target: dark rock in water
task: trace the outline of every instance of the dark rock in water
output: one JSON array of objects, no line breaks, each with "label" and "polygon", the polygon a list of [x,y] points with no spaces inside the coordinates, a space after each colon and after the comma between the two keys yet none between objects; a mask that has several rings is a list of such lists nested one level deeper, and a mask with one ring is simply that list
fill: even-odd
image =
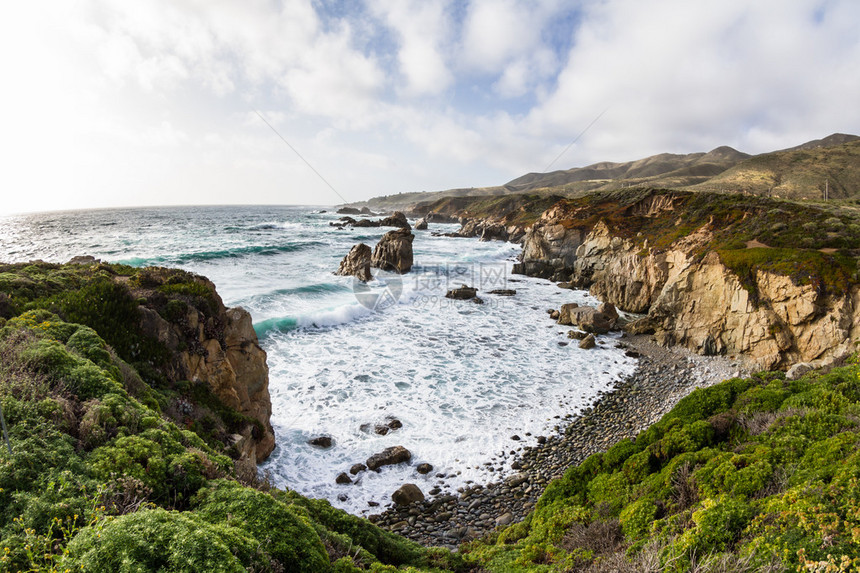
[{"label": "dark rock in water", "polygon": [[379,505],[379,503],[371,500],[372,501],[368,501],[368,506],[371,507],[378,507]]},{"label": "dark rock in water", "polygon": [[484,304],[484,302],[482,298],[475,296],[477,297],[472,298],[471,301],[476,304]]},{"label": "dark rock in water", "polygon": [[393,418],[387,424],[387,425],[390,429],[395,430],[401,428],[402,428],[403,424],[402,423],[399,419]]},{"label": "dark rock in water", "polygon": [[352,465],[350,469],[350,474],[355,475],[356,475],[361,472],[367,470],[367,469],[366,465],[359,463]]},{"label": "dark rock in water", "polygon": [[373,215],[374,213],[366,206],[364,207],[362,207],[360,211],[360,214],[365,215]]},{"label": "dark rock in water", "polygon": [[489,291],[489,294],[493,294],[501,296],[512,296],[516,295],[516,290],[512,289],[497,289]]},{"label": "dark rock in water", "polygon": [[367,468],[374,471],[385,465],[395,465],[401,463],[408,462],[411,458],[411,452],[403,446],[395,446],[386,449],[379,453],[371,455],[366,461]]},{"label": "dark rock in water", "polygon": [[339,214],[350,215],[357,215],[362,213],[358,208],[350,207],[342,207],[335,212]]},{"label": "dark rock in water", "polygon": [[447,291],[446,298],[454,299],[459,300],[467,300],[475,298],[477,293],[478,288],[469,287],[465,285],[460,286],[462,287]]},{"label": "dark rock in water", "polygon": [[428,222],[426,218],[421,218],[416,222],[415,226],[415,230],[427,230],[428,228]]},{"label": "dark rock in water", "polygon": [[390,430],[389,426],[385,425],[376,425],[374,429],[374,432],[379,435],[387,435],[387,434]]},{"label": "dark rock in water", "polygon": [[405,484],[392,494],[392,500],[398,505],[408,505],[411,503],[418,501],[424,501],[425,497],[423,493],[417,485],[413,484]]},{"label": "dark rock in water", "polygon": [[570,330],[567,334],[568,338],[573,339],[582,340],[588,336],[588,334],[582,331]]},{"label": "dark rock in water", "polygon": [[537,439],[537,443],[542,445],[546,443],[547,439],[545,436],[538,436]]},{"label": "dark rock in water", "polygon": [[416,467],[416,471],[421,474],[426,474],[430,473],[433,469],[432,465],[428,463],[421,463]]},{"label": "dark rock in water", "polygon": [[513,435],[509,438],[514,441],[520,441],[521,439],[522,438],[518,435]]},{"label": "dark rock in water", "polygon": [[335,480],[337,484],[350,484],[352,483],[352,479],[345,472],[341,472],[336,478],[336,480]]},{"label": "dark rock in water", "polygon": [[641,353],[635,350],[626,350],[625,352],[625,356],[632,358],[639,358],[641,357]]},{"label": "dark rock in water", "polygon": [[398,227],[407,229],[411,230],[411,226],[409,224],[405,215],[399,211],[395,211],[394,214],[381,220],[378,226],[385,226]]},{"label": "dark rock in water", "polygon": [[401,274],[411,271],[413,263],[413,251],[412,244],[414,236],[409,228],[402,228],[385,233],[373,250],[371,261],[373,267]]},{"label": "dark rock in water", "polygon": [[567,289],[575,289],[575,287],[573,283],[567,282],[561,282],[557,284],[558,288]]},{"label": "dark rock in water", "polygon": [[333,446],[333,441],[331,437],[327,436],[319,436],[308,441],[309,444],[320,448],[327,449]]},{"label": "dark rock in water", "polygon": [[560,314],[558,310],[552,310],[550,313],[550,319],[555,320],[556,320],[559,318]]},{"label": "dark rock in water", "polygon": [[579,348],[582,349],[590,349],[596,347],[596,342],[595,338],[593,334],[588,334],[585,338],[580,341]]},{"label": "dark rock in water", "polygon": [[366,282],[373,279],[370,269],[371,265],[372,251],[370,247],[362,242],[353,247],[341,262],[339,267],[335,274],[342,276],[353,276],[359,280]]}]

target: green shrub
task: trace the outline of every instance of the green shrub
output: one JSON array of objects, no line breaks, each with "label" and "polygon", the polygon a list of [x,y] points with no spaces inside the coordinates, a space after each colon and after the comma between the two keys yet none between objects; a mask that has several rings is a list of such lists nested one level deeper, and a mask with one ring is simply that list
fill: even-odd
[{"label": "green shrub", "polygon": [[193,502],[197,515],[211,523],[223,523],[243,530],[263,543],[266,552],[288,570],[301,570],[310,573],[327,570],[329,560],[321,540],[313,528],[286,505],[278,501],[270,495],[242,486],[234,482],[218,481],[198,493]]},{"label": "green shrub", "polygon": [[645,536],[650,529],[657,513],[657,507],[652,499],[645,497],[637,500],[627,505],[621,512],[619,516],[619,520],[625,534],[632,539],[637,539]]},{"label": "green shrub", "polygon": [[199,572],[243,572],[251,568],[258,570],[270,570],[270,563],[264,554],[265,546],[238,528],[223,524],[213,524],[192,513],[171,512],[160,509],[149,509],[126,515],[83,529],[68,545],[68,555],[61,564],[70,570],[99,573],[106,571],[148,572],[152,571]]}]

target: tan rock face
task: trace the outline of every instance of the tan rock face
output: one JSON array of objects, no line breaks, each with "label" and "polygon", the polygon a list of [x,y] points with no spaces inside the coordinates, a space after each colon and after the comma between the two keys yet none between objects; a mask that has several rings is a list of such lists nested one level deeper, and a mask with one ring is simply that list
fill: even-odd
[{"label": "tan rock face", "polygon": [[372,275],[370,269],[371,265],[372,249],[367,245],[362,243],[353,246],[349,252],[341,262],[338,269],[334,274],[344,276],[353,276],[358,279],[365,282],[372,280]]},{"label": "tan rock face", "polygon": [[412,244],[414,236],[409,229],[402,228],[385,233],[373,250],[371,262],[373,267],[402,274],[410,271],[413,264],[413,253]]},{"label": "tan rock face", "polygon": [[[843,355],[853,350],[853,341],[860,338],[860,295],[855,288],[850,295],[820,294],[812,285],[795,285],[789,277],[761,271],[756,274],[755,297],[745,289],[736,275],[722,264],[716,251],[702,257],[693,255],[694,250],[709,242],[709,232],[704,228],[675,242],[668,249],[657,251],[614,235],[601,221],[577,243],[575,230],[563,230],[563,225],[546,216],[528,232],[524,242],[523,260],[554,269],[569,265],[572,270],[571,283],[589,289],[593,295],[626,311],[648,314],[647,328],[653,327],[658,341],[664,345],[681,344],[702,353],[723,353],[742,356],[754,368],[784,368],[796,362],[819,362]],[[648,217],[672,209],[671,203],[647,205],[641,214]]]},{"label": "tan rock face", "polygon": [[[154,311],[141,307],[143,330],[169,347],[174,355],[171,378],[206,383],[217,398],[224,404],[258,421],[262,432],[250,425],[234,440],[241,454],[240,462],[248,460],[258,463],[266,459],[275,446],[274,433],[270,422],[271,404],[268,386],[268,370],[265,351],[259,346],[249,313],[241,308],[226,309],[217,298],[218,314],[214,317],[205,317],[194,308],[189,308],[188,315],[181,325],[168,322]],[[220,323],[221,336],[215,338],[207,335],[207,321],[210,327]],[[196,337],[195,350],[189,349],[189,344]]]}]

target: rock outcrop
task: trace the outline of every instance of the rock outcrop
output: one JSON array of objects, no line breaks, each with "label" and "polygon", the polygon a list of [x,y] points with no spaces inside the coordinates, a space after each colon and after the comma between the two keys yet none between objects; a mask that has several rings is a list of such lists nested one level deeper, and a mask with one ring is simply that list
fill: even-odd
[{"label": "rock outcrop", "polygon": [[414,236],[409,228],[400,228],[386,233],[373,250],[371,261],[373,267],[402,274],[410,271],[413,264],[413,253],[412,244]]},{"label": "rock outcrop", "polygon": [[[546,211],[525,236],[521,263],[515,268],[515,272],[569,281],[577,287],[590,289],[591,294],[628,312],[647,313],[647,317],[626,325],[628,331],[653,332],[662,345],[680,344],[701,353],[740,355],[750,367],[759,369],[786,368],[797,361],[818,365],[853,351],[853,341],[860,337],[860,290],[855,286],[843,293],[817,287],[815,283],[797,284],[789,277],[767,270],[757,269],[744,281],[722,262],[719,253],[709,248],[714,231],[707,224],[659,248],[651,248],[646,242],[617,234],[602,220],[586,225],[587,213],[580,217],[561,204]],[[675,204],[671,196],[657,196],[647,198],[628,208],[626,217],[665,217],[675,222]]]},{"label": "rock outcrop", "polygon": [[428,222],[426,218],[421,218],[416,222],[415,226],[415,230],[427,230],[428,228]]},{"label": "rock outcrop", "polygon": [[372,249],[367,245],[362,243],[353,246],[341,262],[338,269],[334,274],[344,276],[352,276],[360,280],[365,282],[369,281],[373,278],[371,272]]},{"label": "rock outcrop", "polygon": [[193,306],[187,305],[184,316],[170,323],[152,309],[140,305],[141,331],[165,345],[172,355],[171,367],[173,379],[207,384],[212,393],[225,405],[255,420],[232,438],[241,460],[256,464],[266,459],[275,446],[274,433],[270,422],[271,404],[268,386],[268,369],[265,352],[259,345],[250,314],[242,308],[226,309],[216,292],[213,283],[199,276],[197,281],[211,290],[211,314],[205,314]]}]

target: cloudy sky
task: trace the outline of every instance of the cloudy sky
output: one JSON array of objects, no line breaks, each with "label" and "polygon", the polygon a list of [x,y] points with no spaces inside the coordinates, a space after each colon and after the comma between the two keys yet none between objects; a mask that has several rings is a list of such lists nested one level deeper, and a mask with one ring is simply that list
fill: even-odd
[{"label": "cloudy sky", "polygon": [[[787,147],[836,132],[860,133],[860,2],[853,0],[237,0],[38,0],[9,3],[0,22],[0,131],[3,144],[1,212],[135,205],[190,204],[331,204],[391,193],[500,184],[527,172],[569,168],[604,160],[625,161],[661,152],[685,153],[729,145],[752,154]],[[583,136],[552,163],[593,122]]]}]

